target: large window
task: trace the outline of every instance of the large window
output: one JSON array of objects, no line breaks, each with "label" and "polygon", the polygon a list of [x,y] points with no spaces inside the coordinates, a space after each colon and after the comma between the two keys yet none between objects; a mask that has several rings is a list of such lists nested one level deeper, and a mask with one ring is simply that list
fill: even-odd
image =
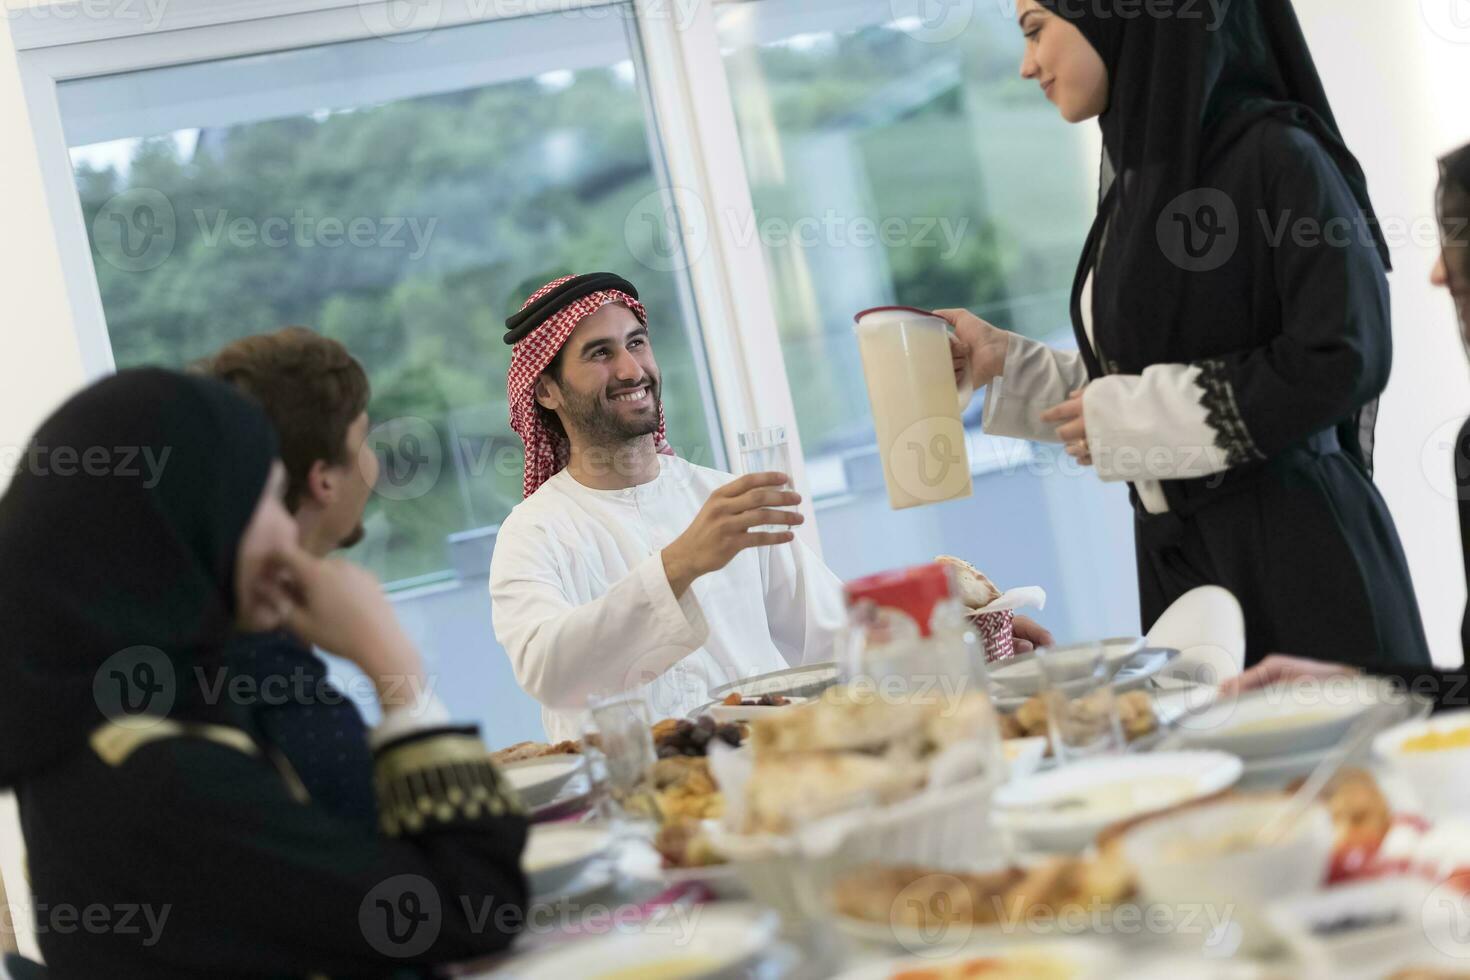
[{"label": "large window", "polygon": [[1055,599],[1046,619],[1064,634],[1137,628],[1126,500],[1049,448],[987,438],[979,429],[980,397],[966,418],[976,491],[970,499],[896,513],[888,509],[851,316],[870,306],[966,307],[1000,326],[1065,346],[1072,343],[1067,309],[1073,270],[1094,209],[1097,149],[1088,129],[1067,126],[1033,84],[1018,77],[1023,42],[1008,5],[904,3],[900,0],[751,0],[720,5],[717,23],[756,214],[748,233],[759,238],[774,291],[784,356],[793,396],[828,561],[845,577],[952,552],[973,559],[1004,585],[1044,584]]},{"label": "large window", "polygon": [[[654,344],[663,369],[671,441],[687,456],[719,464],[719,441],[687,288],[660,258],[678,246],[663,228],[628,218],[666,186],[642,88],[641,61],[629,7],[612,7],[588,16],[549,15],[439,29],[419,36],[370,39],[64,82],[57,90],[117,366],[184,365],[241,336],[301,323],[343,342],[368,368],[374,390],[371,412],[387,476],[368,513],[368,536],[354,554],[390,582],[422,581],[451,567],[450,539],[476,543],[476,530],[497,525],[521,496],[521,444],[507,425],[505,319],[535,286],[563,272],[619,271],[637,283],[654,318]],[[483,568],[489,550],[469,562]]]},{"label": "large window", "polygon": [[[243,335],[300,323],[344,342],[370,370],[376,443],[387,473],[354,556],[395,586],[397,607],[456,716],[479,720],[495,745],[541,736],[537,706],[516,689],[507,656],[495,645],[485,580],[496,526],[521,497],[521,446],[507,422],[503,321],[533,287],[559,273],[607,269],[632,277],[648,301],[674,448],[696,462],[727,467],[724,450],[743,427],[793,421],[801,434],[795,455],[827,562],[845,579],[953,553],[972,559],[1004,585],[1043,584],[1053,597],[1043,619],[1064,638],[1133,631],[1138,626],[1129,507],[1121,488],[1104,486],[1053,448],[991,438],[979,430],[979,399],[966,417],[974,497],[895,513],[887,505],[851,314],[871,305],[966,306],[1001,325],[1053,343],[1068,344],[1067,289],[1095,201],[1096,127],[1068,127],[1017,70],[1022,43],[1006,5],[895,0],[530,0],[512,10],[467,0],[417,5],[311,0],[287,15],[267,0],[183,0],[164,9],[162,26],[21,21],[16,38],[84,355],[93,371],[146,363],[184,365]],[[438,17],[427,29],[377,21],[410,9]]]}]

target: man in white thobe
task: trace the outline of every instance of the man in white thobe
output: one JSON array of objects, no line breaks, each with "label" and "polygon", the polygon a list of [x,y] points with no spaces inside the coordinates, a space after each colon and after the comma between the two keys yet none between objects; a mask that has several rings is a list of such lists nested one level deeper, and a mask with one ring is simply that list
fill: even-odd
[{"label": "man in white thobe", "polygon": [[647,315],[632,284],[608,273],[554,280],[533,294],[508,324],[507,342],[514,344],[508,387],[512,426],[526,443],[525,498],[500,525],[489,578],[494,628],[521,686],[541,703],[548,740],[580,737],[590,696],[634,692],[646,699],[656,717],[680,717],[708,701],[717,686],[794,665],[833,660],[836,631],[844,619],[840,580],[791,532],[752,529],[803,523],[799,512],[773,509],[800,503],[782,474],[756,474],[738,479],[674,456],[665,439],[660,377],[647,328]]}]

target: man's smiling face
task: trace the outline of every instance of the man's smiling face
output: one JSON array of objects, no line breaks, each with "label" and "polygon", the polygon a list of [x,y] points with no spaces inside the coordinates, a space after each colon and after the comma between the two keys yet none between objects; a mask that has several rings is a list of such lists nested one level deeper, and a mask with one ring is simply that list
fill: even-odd
[{"label": "man's smiling face", "polygon": [[646,328],[628,307],[613,302],[580,322],[563,347],[555,368],[542,375],[535,392],[538,404],[557,413],[572,442],[590,446],[615,446],[658,431],[661,389],[660,377]]}]

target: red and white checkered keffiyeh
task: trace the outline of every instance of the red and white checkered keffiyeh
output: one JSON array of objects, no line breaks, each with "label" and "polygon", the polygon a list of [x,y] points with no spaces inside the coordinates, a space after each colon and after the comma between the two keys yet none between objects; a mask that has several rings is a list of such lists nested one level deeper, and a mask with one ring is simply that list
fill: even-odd
[{"label": "red and white checkered keffiyeh", "polygon": [[[534,393],[537,380],[548,367],[581,321],[610,303],[621,303],[630,309],[643,325],[647,326],[647,312],[639,301],[619,290],[604,290],[575,300],[539,325],[525,337],[513,345],[507,387],[511,428],[522,438],[525,448],[524,496],[528,497],[544,483],[568,464],[571,448],[564,438],[545,426],[537,410]],[[522,304],[523,310],[574,277],[566,276],[552,281],[541,287]],[[656,451],[668,455],[674,454],[667,441],[663,410],[660,404],[659,424],[655,436]]]}]

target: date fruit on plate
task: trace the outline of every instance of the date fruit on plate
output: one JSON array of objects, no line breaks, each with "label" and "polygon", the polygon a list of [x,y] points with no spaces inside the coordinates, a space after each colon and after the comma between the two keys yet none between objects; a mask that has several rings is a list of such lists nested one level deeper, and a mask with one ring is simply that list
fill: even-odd
[{"label": "date fruit on plate", "polygon": [[695,723],[684,719],[670,719],[654,725],[653,732],[656,753],[660,759],[681,756],[706,756],[711,743],[719,740],[732,747],[739,747],[746,735],[746,727],[737,723],[718,724],[710,715],[703,715]]},{"label": "date fruit on plate", "polygon": [[723,699],[722,705],[730,707],[768,707],[786,706],[791,703],[786,697],[778,694],[766,694],[758,697],[744,698],[737,692],[732,692]]}]

